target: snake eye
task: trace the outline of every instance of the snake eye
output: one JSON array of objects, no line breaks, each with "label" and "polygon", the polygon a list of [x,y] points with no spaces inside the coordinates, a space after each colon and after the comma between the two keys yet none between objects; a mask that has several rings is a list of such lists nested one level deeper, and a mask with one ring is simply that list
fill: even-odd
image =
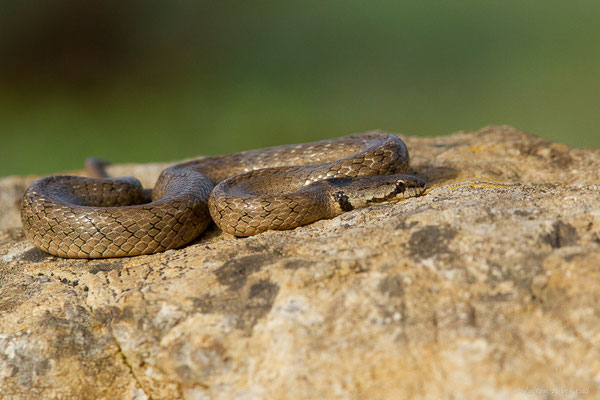
[{"label": "snake eye", "polygon": [[405,181],[401,180],[397,180],[399,181],[396,181],[395,192],[397,194],[403,193],[406,187],[406,185]]}]

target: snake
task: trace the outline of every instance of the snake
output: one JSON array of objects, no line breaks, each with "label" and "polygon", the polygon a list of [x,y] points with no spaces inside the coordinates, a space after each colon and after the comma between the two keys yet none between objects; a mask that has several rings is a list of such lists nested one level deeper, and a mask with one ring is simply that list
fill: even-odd
[{"label": "snake", "polygon": [[182,247],[196,239],[214,221],[222,231],[240,237],[252,236],[270,230],[289,230],[323,219],[329,219],[352,210],[377,204],[391,203],[424,194],[426,182],[411,174],[408,151],[403,141],[395,135],[383,133],[367,133],[308,143],[272,147],[186,161],[170,166],[161,172],[153,189],[144,189],[138,179],[132,177],[102,178],[62,175],[50,176],[37,180],[24,193],[21,204],[21,219],[26,238],[36,247],[52,255],[68,258],[107,258],[151,254]]}]

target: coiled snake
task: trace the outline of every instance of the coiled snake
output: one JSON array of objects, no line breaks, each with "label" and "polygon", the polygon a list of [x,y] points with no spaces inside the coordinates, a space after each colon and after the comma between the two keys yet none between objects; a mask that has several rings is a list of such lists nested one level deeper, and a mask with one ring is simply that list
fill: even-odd
[{"label": "coiled snake", "polygon": [[374,133],[349,136],[332,140],[254,150],[180,163],[163,170],[152,192],[152,201],[145,203],[143,187],[136,178],[89,178],[70,176],[52,176],[38,180],[24,194],[21,209],[22,224],[27,238],[38,248],[57,256],[76,258],[96,258],[130,256],[154,253],[183,246],[199,236],[213,220],[224,231],[237,236],[250,236],[269,230],[286,230],[327,218],[332,218],[344,212],[378,203],[388,203],[422,194],[426,184],[419,178],[404,174],[409,172],[409,157],[405,144],[394,135]]}]

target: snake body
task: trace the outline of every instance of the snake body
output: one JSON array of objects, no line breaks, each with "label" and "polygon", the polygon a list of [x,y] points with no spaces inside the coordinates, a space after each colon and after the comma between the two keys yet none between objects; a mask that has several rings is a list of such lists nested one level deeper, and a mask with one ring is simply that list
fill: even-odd
[{"label": "snake body", "polygon": [[161,173],[152,192],[152,201],[145,203],[143,187],[136,178],[90,178],[70,176],[52,176],[38,180],[24,193],[21,209],[22,224],[27,238],[37,247],[53,255],[74,258],[96,258],[130,256],[154,253],[183,246],[199,236],[213,220],[224,231],[237,236],[250,236],[269,230],[286,230],[327,218],[332,218],[344,212],[378,203],[388,203],[422,194],[426,183],[417,177],[406,175],[409,171],[409,156],[405,144],[395,135],[374,133],[349,136],[337,139],[296,145],[274,147],[188,161],[171,166]]}]

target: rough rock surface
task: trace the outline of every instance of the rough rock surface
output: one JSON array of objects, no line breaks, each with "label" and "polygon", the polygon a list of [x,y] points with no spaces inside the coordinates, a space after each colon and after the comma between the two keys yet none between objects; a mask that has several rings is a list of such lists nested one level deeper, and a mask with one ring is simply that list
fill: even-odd
[{"label": "rough rock surface", "polygon": [[[11,177],[0,180],[0,391],[2,399],[57,398],[98,399],[307,399],[595,399],[600,393],[600,150],[573,149],[503,126],[436,138],[405,138],[417,174],[431,184],[425,196],[400,203],[353,211],[333,219],[285,232],[269,232],[245,239],[234,238],[213,227],[190,246],[156,255],[104,260],[64,260],[47,255],[31,247],[22,234],[17,207],[21,193],[36,177]],[[113,166],[113,175],[142,175],[148,186],[162,166]]]}]

